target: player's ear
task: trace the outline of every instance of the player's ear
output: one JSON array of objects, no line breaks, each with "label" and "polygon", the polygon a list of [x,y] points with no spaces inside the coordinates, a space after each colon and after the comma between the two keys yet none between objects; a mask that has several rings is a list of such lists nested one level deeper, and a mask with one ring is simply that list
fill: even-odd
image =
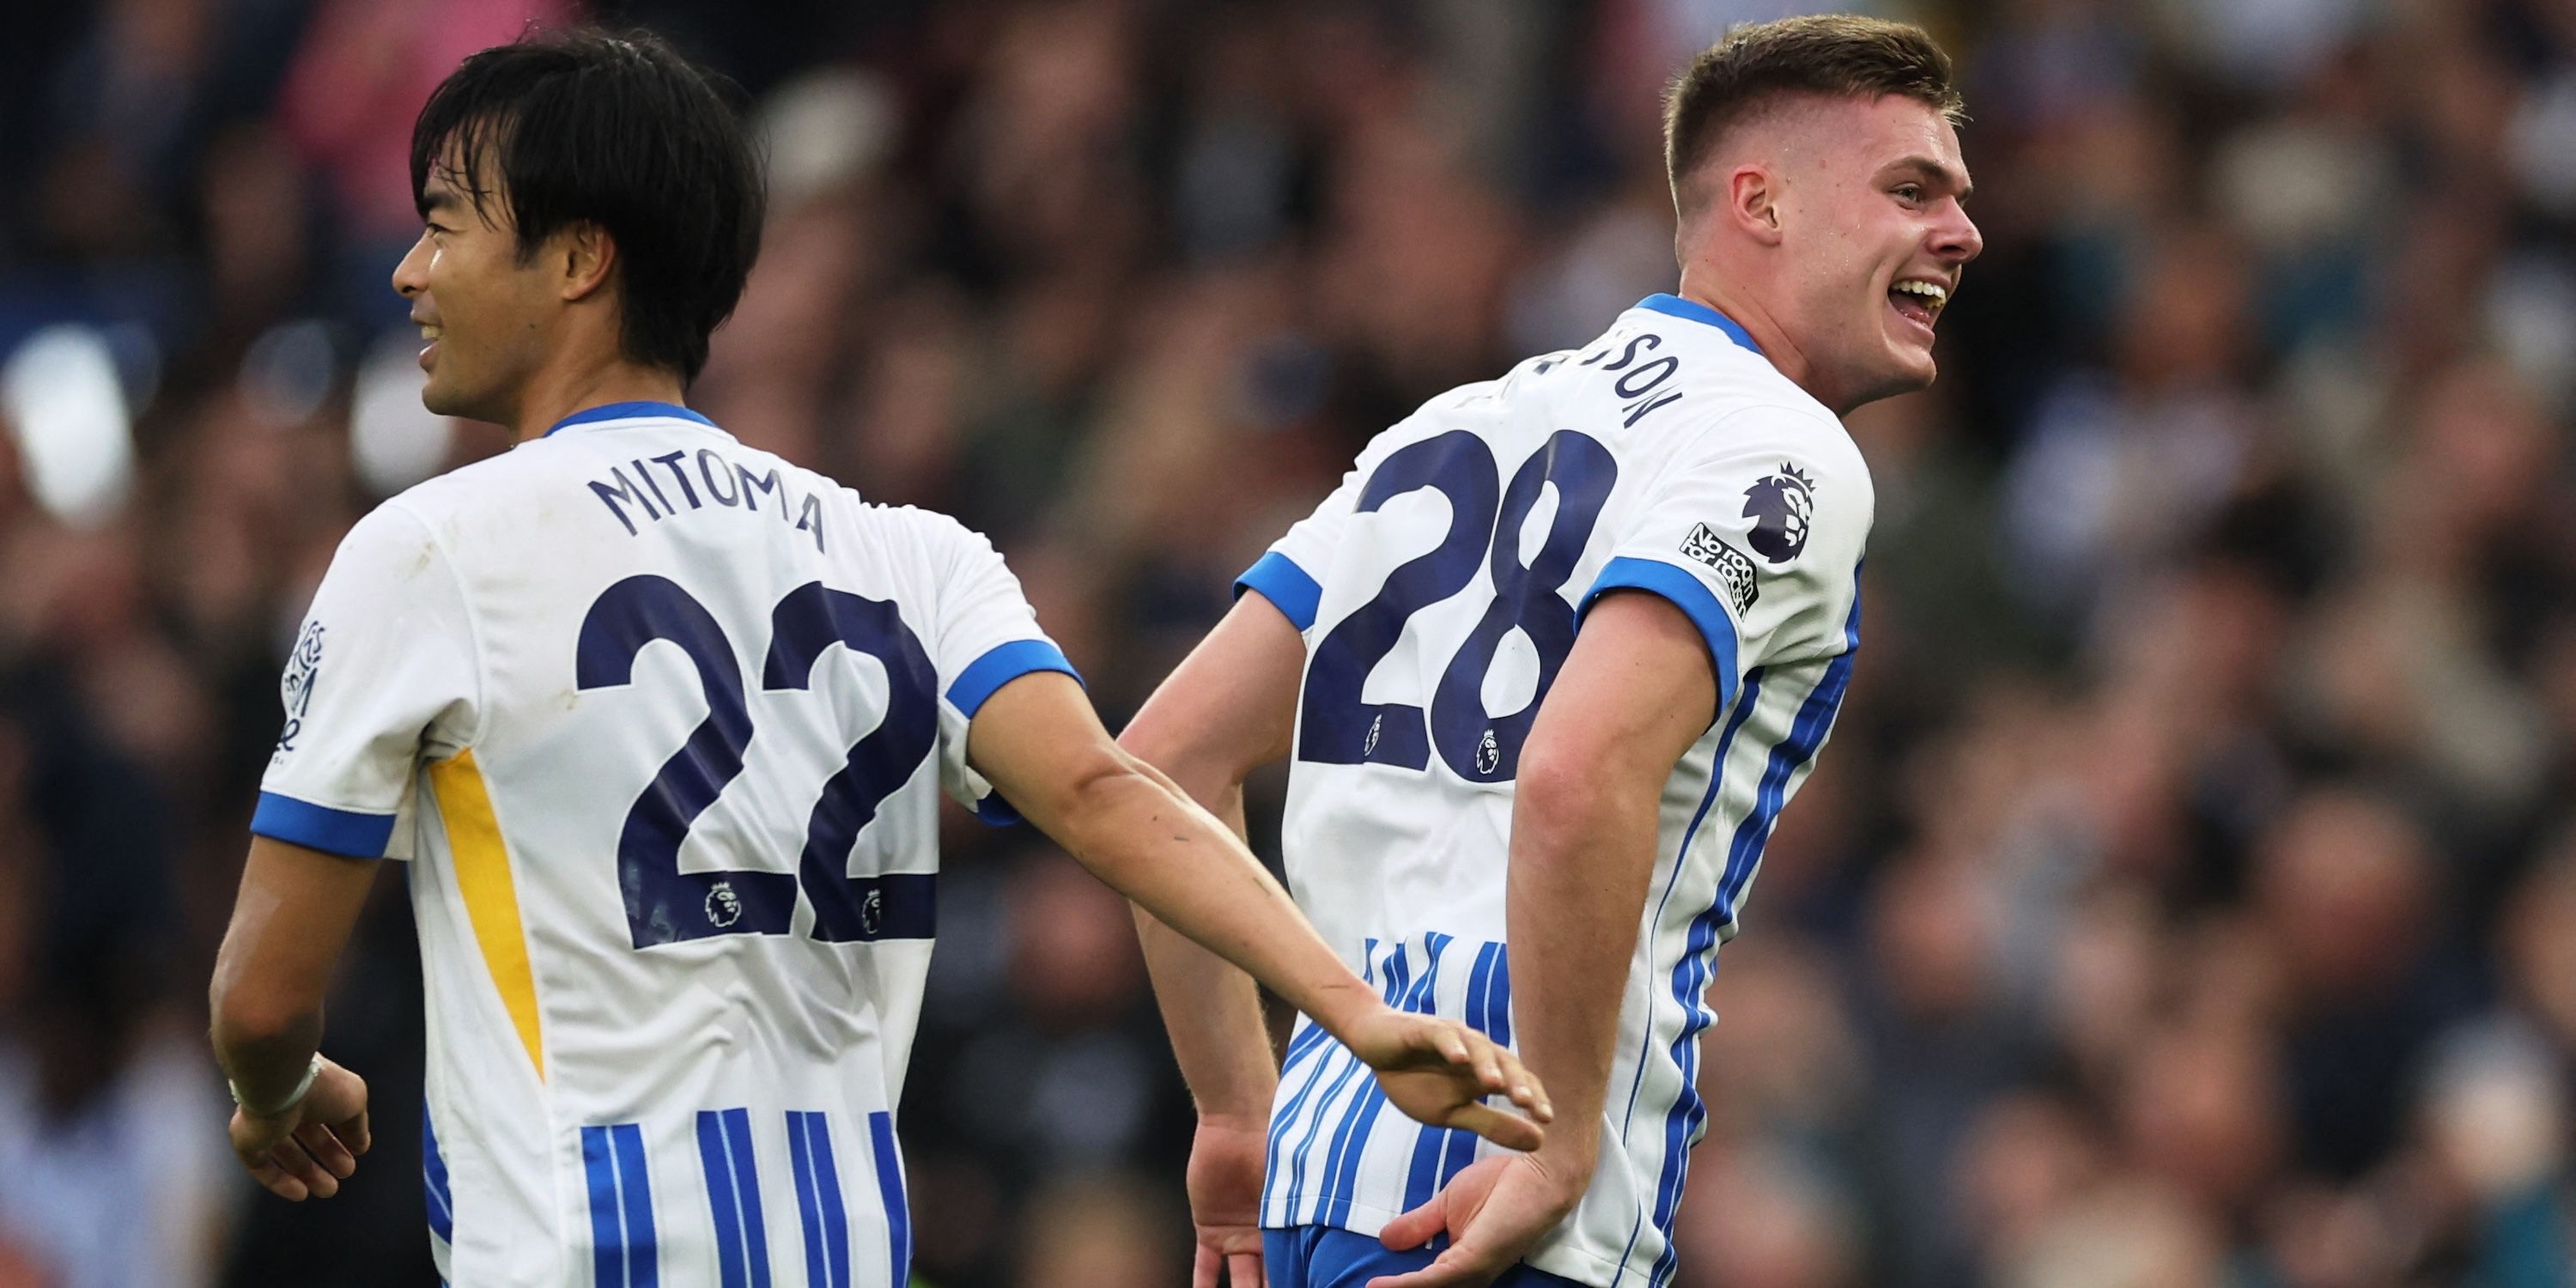
[{"label": "player's ear", "polygon": [[1779,175],[1768,165],[1753,160],[1736,164],[1724,174],[1720,183],[1718,215],[1761,244],[1778,245],[1782,239]]},{"label": "player's ear", "polygon": [[591,221],[578,221],[556,236],[555,254],[562,267],[561,296],[567,302],[583,299],[598,291],[609,279],[615,265],[616,249],[614,241],[602,225]]}]

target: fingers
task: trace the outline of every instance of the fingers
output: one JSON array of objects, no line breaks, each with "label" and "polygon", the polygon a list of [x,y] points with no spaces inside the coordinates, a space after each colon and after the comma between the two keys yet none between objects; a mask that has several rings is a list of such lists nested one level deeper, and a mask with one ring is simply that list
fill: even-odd
[{"label": "fingers", "polygon": [[1231,1280],[1231,1288],[1265,1288],[1263,1255],[1256,1253],[1234,1253],[1227,1258]]},{"label": "fingers", "polygon": [[1419,1049],[1434,1053],[1450,1065],[1462,1067],[1469,1066],[1473,1058],[1472,1039],[1477,1035],[1452,1021],[1431,1020],[1419,1024],[1407,1035],[1409,1044]]},{"label": "fingers", "polygon": [[1390,1251],[1405,1251],[1425,1246],[1445,1229],[1448,1192],[1445,1188],[1420,1205],[1389,1219],[1381,1228],[1379,1236],[1382,1244]]},{"label": "fingers", "polygon": [[1479,1288],[1492,1282],[1508,1266],[1490,1264],[1490,1258],[1459,1243],[1446,1250],[1429,1265],[1404,1275],[1376,1277],[1368,1281],[1367,1288]]},{"label": "fingers", "polygon": [[1525,1152],[1536,1150],[1544,1143],[1544,1132],[1537,1124],[1526,1118],[1478,1103],[1468,1103],[1452,1112],[1445,1125],[1469,1131],[1507,1149]]},{"label": "fingers", "polygon": [[254,1179],[272,1192],[287,1200],[300,1202],[310,1195],[310,1186],[288,1168],[280,1166],[275,1156],[280,1145],[292,1148],[292,1144],[274,1135],[275,1126],[262,1120],[253,1120],[237,1109],[227,1127],[237,1158]]},{"label": "fingers", "polygon": [[294,1132],[294,1139],[311,1159],[336,1179],[344,1179],[355,1173],[356,1163],[353,1154],[337,1137],[329,1126],[317,1123],[306,1123]]},{"label": "fingers", "polygon": [[1468,1063],[1480,1086],[1489,1094],[1505,1094],[1510,1088],[1503,1070],[1499,1048],[1486,1035],[1461,1027],[1469,1042],[1471,1054]]},{"label": "fingers", "polygon": [[1514,1053],[1482,1034],[1470,1029],[1464,1031],[1471,1042],[1472,1066],[1480,1085],[1487,1093],[1503,1095],[1541,1122],[1553,1121],[1553,1109],[1543,1086]]},{"label": "fingers", "polygon": [[[269,1183],[269,1188],[283,1197],[299,1201],[308,1195],[323,1198],[333,1197],[339,1189],[337,1178],[319,1164],[294,1139],[288,1139],[271,1148],[263,1162],[287,1184]],[[259,1166],[253,1166],[254,1177],[260,1174]]]},{"label": "fingers", "polygon": [[368,1113],[362,1108],[358,1113],[348,1120],[332,1125],[331,1131],[351,1155],[363,1155],[368,1151],[373,1141]]},{"label": "fingers", "polygon": [[253,1179],[272,1192],[289,1201],[300,1202],[307,1198],[309,1191],[303,1182],[283,1172],[264,1156],[255,1161],[245,1160],[245,1166]]},{"label": "fingers", "polygon": [[1544,1087],[1534,1073],[1529,1072],[1516,1055],[1507,1048],[1497,1047],[1505,1076],[1511,1087],[1510,1099],[1541,1122],[1553,1122],[1553,1109]]},{"label": "fingers", "polygon": [[327,1122],[340,1143],[353,1155],[364,1154],[372,1143],[367,1108],[367,1085],[362,1077],[326,1058],[308,1098],[307,1117]]},{"label": "fingers", "polygon": [[1221,1258],[1216,1249],[1203,1242],[1196,1244],[1192,1275],[1192,1288],[1221,1288],[1217,1281],[1219,1265]]}]

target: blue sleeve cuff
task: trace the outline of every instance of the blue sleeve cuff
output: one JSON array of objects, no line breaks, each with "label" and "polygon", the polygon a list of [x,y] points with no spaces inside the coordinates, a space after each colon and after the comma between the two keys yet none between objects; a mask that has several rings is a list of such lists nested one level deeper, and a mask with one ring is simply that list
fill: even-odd
[{"label": "blue sleeve cuff", "polygon": [[1013,826],[1023,821],[1023,817],[997,791],[988,794],[974,804],[973,812],[978,821],[997,828]]},{"label": "blue sleeve cuff", "polygon": [[[1082,683],[1082,677],[1053,642],[1041,639],[1024,639],[997,645],[968,666],[950,686],[947,700],[970,720],[991,695],[1012,680],[1035,671],[1059,671]],[[1012,826],[1023,819],[996,791],[975,802],[974,813],[980,821],[995,827]]]},{"label": "blue sleeve cuff", "polygon": [[1285,555],[1273,551],[1266,554],[1240,576],[1234,584],[1237,597],[1245,590],[1257,591],[1277,607],[1302,632],[1312,628],[1319,608],[1321,589],[1317,581]]},{"label": "blue sleeve cuff", "polygon": [[346,857],[375,859],[384,857],[397,818],[392,814],[377,814],[328,808],[270,792],[261,792],[250,829],[252,834]]},{"label": "blue sleeve cuff", "polygon": [[1053,642],[1042,639],[1026,639],[1007,642],[990,649],[961,672],[948,690],[947,699],[970,720],[985,702],[1005,684],[1025,674],[1041,671],[1059,671],[1083,682],[1080,675]]},{"label": "blue sleeve cuff", "polygon": [[1712,721],[1733,703],[1740,680],[1737,633],[1734,624],[1714,594],[1700,579],[1677,567],[1647,559],[1620,557],[1612,558],[1583,597],[1578,609],[1579,620],[1602,594],[1613,589],[1634,589],[1656,594],[1677,606],[1696,625],[1708,648],[1718,690],[1718,700]]}]

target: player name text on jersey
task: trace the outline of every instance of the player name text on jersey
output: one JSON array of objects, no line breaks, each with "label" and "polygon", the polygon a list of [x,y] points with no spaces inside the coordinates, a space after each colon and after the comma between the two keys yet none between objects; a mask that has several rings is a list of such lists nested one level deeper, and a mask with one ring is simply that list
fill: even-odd
[{"label": "player name text on jersey", "polygon": [[699,448],[692,461],[688,453],[677,450],[629,462],[636,474],[631,480],[623,467],[611,466],[611,482],[590,480],[588,487],[633,536],[641,529],[626,507],[637,506],[649,520],[656,522],[681,512],[649,467],[661,466],[691,512],[713,506],[761,511],[759,500],[765,495],[774,501],[773,511],[797,530],[810,533],[818,553],[826,549],[819,499],[810,494],[798,500],[775,466],[760,475],[711,448]]}]

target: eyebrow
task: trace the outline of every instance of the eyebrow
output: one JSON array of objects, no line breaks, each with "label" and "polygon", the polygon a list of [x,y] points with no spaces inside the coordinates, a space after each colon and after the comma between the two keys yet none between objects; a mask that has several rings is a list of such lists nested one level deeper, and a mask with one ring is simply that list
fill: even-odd
[{"label": "eyebrow", "polygon": [[454,193],[441,187],[426,187],[416,203],[419,213],[425,218],[431,215],[454,209],[459,203]]},{"label": "eyebrow", "polygon": [[1928,156],[1912,155],[1891,164],[1890,169],[1908,169],[1918,172],[1941,186],[1954,192],[1958,201],[1963,205],[1973,196],[1974,185],[1961,174],[1943,163]]}]

